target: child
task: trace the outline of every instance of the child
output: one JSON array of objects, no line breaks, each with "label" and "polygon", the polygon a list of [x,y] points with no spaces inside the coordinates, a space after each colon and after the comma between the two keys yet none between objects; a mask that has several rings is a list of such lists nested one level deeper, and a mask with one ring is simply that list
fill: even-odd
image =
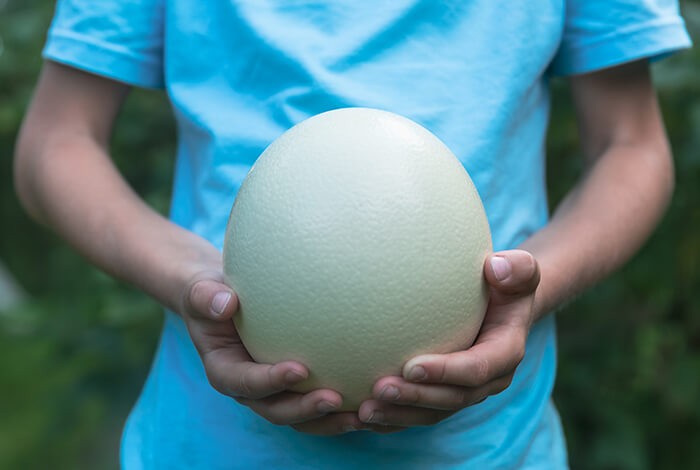
[{"label": "child", "polygon": [[[163,333],[150,376],[124,430],[121,460],[126,468],[566,468],[566,451],[558,416],[550,398],[555,372],[554,308],[611,272],[632,255],[656,225],[674,187],[672,162],[646,61],[690,45],[675,2],[665,0],[457,1],[400,0],[356,1],[107,1],[60,0],[44,53],[46,61],[16,149],[16,188],[28,212],[57,231],[97,266],[143,290],[167,307]],[[343,106],[372,106],[405,115],[430,129],[454,151],[470,173],[484,201],[497,252],[485,262],[484,274],[491,287],[491,301],[477,343],[466,351],[414,358],[405,365],[402,377],[382,377],[357,413],[335,413],[343,398],[331,389],[298,394],[286,390],[309,374],[302,363],[254,364],[241,344],[230,319],[237,309],[236,295],[222,282],[220,249],[228,213],[240,183],[259,153],[288,127],[311,115]],[[111,128],[131,85],[166,89],[180,130],[171,220],[160,217],[132,192],[110,162],[108,153]],[[548,80],[551,75],[569,76],[587,171],[549,221],[544,178],[544,145],[548,114]]]}]

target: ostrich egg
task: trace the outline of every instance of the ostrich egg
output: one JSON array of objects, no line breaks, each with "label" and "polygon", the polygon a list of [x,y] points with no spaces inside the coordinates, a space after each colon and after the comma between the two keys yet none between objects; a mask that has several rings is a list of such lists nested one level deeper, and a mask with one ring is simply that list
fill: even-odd
[{"label": "ostrich egg", "polygon": [[243,343],[255,361],[266,364],[295,359],[308,367],[311,376],[293,390],[334,389],[343,395],[343,410],[356,410],[362,401],[371,397],[373,382],[386,375],[400,375],[405,362],[419,354],[452,352],[471,346],[480,328],[489,297],[483,274],[484,259],[492,250],[490,231],[481,200],[468,174],[453,153],[435,135],[413,121],[389,112],[364,108],[343,108],[316,115],[291,128],[270,144],[255,163],[238,191],[229,219],[224,242],[224,269],[226,280],[239,297],[240,309],[233,318]]}]

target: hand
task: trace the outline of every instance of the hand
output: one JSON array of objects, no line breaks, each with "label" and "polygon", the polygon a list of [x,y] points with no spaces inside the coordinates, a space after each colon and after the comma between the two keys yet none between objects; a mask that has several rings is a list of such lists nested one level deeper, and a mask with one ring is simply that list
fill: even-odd
[{"label": "hand", "polygon": [[469,349],[449,354],[432,354],[415,357],[404,364],[403,377],[384,377],[377,381],[373,388],[373,399],[365,401],[358,410],[361,421],[374,425],[387,425],[397,429],[403,427],[435,424],[465,407],[482,402],[488,397],[500,393],[510,385],[516,368],[524,356],[527,335],[534,318],[533,310],[534,294],[539,282],[539,268],[532,255],[523,250],[512,250],[493,254],[485,261],[484,274],[490,288],[490,299],[485,318],[475,343]]},{"label": "hand", "polygon": [[301,432],[326,435],[343,433],[364,427],[356,413],[331,413],[342,405],[341,395],[332,390],[317,390],[304,394],[286,391],[293,385],[307,378],[309,373],[305,366],[296,362],[288,361],[272,365],[255,363],[244,347],[231,319],[238,307],[238,300],[234,292],[224,284],[222,274],[216,271],[204,271],[198,273],[189,281],[183,298],[181,311],[193,342],[200,355],[210,383],[218,392],[232,397],[272,423],[279,425],[289,425]]}]

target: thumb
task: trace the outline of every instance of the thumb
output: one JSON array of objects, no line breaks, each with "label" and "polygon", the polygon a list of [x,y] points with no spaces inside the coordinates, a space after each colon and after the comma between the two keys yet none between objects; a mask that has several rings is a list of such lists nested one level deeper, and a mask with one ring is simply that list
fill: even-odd
[{"label": "thumb", "polygon": [[215,320],[223,320],[230,319],[238,308],[238,299],[235,293],[226,285],[216,280],[206,278],[204,279],[196,279],[191,282],[185,292],[185,309],[187,314],[196,317],[202,317]]},{"label": "thumb", "polygon": [[538,263],[529,252],[522,250],[508,250],[494,253],[487,258],[484,269],[484,275],[491,288],[492,301],[496,303],[512,303],[516,298],[525,297],[533,294],[539,284],[540,274]]}]

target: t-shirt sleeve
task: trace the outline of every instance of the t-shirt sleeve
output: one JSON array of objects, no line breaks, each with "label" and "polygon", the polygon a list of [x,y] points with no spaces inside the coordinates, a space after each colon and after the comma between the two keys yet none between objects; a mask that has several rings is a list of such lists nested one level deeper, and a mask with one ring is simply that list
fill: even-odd
[{"label": "t-shirt sleeve", "polygon": [[47,59],[136,86],[151,88],[162,88],[164,84],[163,61],[163,0],[59,0],[42,55]]},{"label": "t-shirt sleeve", "polygon": [[572,75],[595,71],[635,60],[644,59],[656,60],[678,50],[690,47],[691,43],[676,0],[566,0],[565,24],[561,43],[551,65],[550,70],[553,75]]}]

